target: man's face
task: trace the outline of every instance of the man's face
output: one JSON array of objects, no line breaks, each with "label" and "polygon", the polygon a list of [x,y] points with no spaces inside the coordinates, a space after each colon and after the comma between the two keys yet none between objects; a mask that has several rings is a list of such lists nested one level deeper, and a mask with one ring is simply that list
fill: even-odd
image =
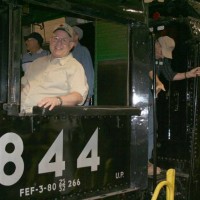
[{"label": "man's face", "polygon": [[61,58],[68,55],[71,49],[73,48],[74,44],[73,40],[68,34],[68,33],[62,30],[59,30],[55,31],[51,39],[50,40],[50,49],[51,53],[54,58]]},{"label": "man's face", "polygon": [[33,38],[28,38],[25,42],[27,50],[31,52],[35,51],[35,50],[40,48],[40,47],[37,40]]}]

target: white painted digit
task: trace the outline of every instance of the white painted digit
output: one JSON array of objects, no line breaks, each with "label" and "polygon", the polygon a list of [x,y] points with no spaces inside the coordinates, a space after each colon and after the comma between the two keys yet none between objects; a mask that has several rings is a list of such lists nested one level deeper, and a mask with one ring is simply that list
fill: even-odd
[{"label": "white painted digit", "polygon": [[[23,160],[21,156],[23,151],[23,143],[22,139],[16,134],[11,132],[9,133],[7,133],[0,138],[0,184],[8,186],[15,184],[21,177],[24,171],[24,164]],[[8,175],[5,173],[4,168],[7,162],[8,164],[9,162],[13,163],[15,166],[15,170],[12,174]],[[6,152],[6,146],[9,144],[13,144],[14,148],[15,149],[11,152]]]},{"label": "white painted digit", "polygon": [[[39,174],[51,172],[55,172],[55,175],[56,177],[61,176],[63,175],[63,171],[65,168],[65,161],[63,161],[63,130],[62,130],[56,139],[47,152],[40,162],[38,168],[38,172]],[[55,162],[50,162],[54,156],[55,154]]]},{"label": "white painted digit", "polygon": [[[100,157],[98,157],[98,128],[97,128],[88,142],[83,150],[79,156],[77,160],[77,168],[90,167],[91,167],[91,171],[97,171],[98,166],[100,163]],[[91,157],[88,157],[88,156],[91,151]]]}]

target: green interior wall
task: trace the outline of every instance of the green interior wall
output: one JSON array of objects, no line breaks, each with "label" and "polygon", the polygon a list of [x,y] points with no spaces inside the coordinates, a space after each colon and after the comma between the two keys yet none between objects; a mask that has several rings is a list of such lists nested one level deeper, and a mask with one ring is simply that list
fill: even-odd
[{"label": "green interior wall", "polygon": [[128,26],[126,25],[114,23],[103,21],[97,21],[95,27],[95,58],[96,76],[95,81],[96,79],[95,87],[96,85],[95,96],[95,105],[127,105],[128,93],[128,83],[127,79],[128,73]]},{"label": "green interior wall", "polygon": [[127,59],[128,54],[128,50],[127,46],[128,42],[127,35],[128,30],[127,29],[127,25],[118,24],[109,22],[101,21],[97,21],[95,26],[96,30],[96,57],[97,62],[104,60],[123,59]]}]

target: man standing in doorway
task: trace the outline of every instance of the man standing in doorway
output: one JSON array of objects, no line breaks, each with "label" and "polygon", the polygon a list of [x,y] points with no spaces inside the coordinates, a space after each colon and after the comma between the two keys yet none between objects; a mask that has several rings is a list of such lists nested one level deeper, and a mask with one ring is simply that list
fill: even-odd
[{"label": "man standing in doorway", "polygon": [[60,24],[54,28],[52,35],[50,39],[50,49],[51,53],[50,55],[41,57],[33,61],[22,78],[21,81],[22,90],[21,93],[21,113],[33,113],[33,107],[36,106],[42,107],[51,110],[56,106],[68,106],[83,105],[87,96],[88,92],[88,86],[87,81],[84,70],[81,64],[72,56],[71,51],[74,46],[73,37],[73,30],[71,26],[67,24]]}]

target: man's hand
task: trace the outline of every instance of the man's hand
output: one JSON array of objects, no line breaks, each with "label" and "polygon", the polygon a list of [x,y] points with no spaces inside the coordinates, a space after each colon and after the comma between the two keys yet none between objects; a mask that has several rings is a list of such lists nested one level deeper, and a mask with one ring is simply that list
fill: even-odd
[{"label": "man's hand", "polygon": [[185,76],[187,77],[185,78],[190,78],[198,76],[200,76],[200,67],[197,67],[193,69],[187,72],[186,72]]},{"label": "man's hand", "polygon": [[56,106],[60,105],[60,103],[57,97],[47,97],[43,99],[39,102],[38,103],[39,108],[40,107],[44,107],[45,108],[49,107],[49,110],[51,110]]},{"label": "man's hand", "polygon": [[164,86],[162,82],[160,82],[160,81],[156,83],[156,98],[161,90],[163,91],[166,91]]}]

